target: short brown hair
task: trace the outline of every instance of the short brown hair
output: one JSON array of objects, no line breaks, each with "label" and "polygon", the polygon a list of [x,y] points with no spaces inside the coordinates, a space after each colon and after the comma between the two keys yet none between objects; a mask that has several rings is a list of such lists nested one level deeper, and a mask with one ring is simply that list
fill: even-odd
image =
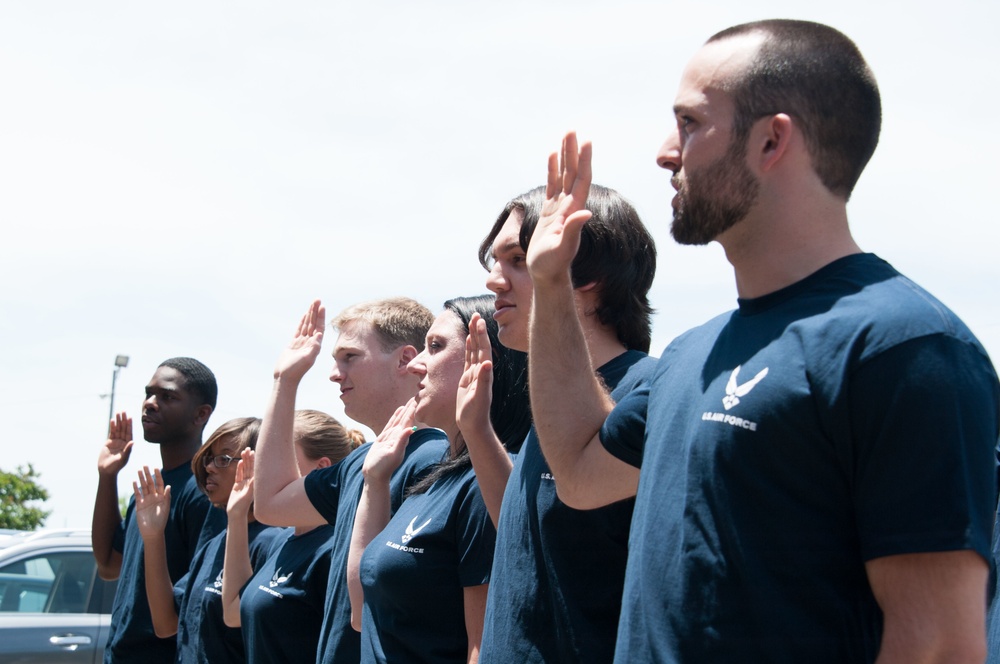
[{"label": "short brown hair", "polygon": [[724,89],[731,96],[735,106],[734,140],[746,141],[752,124],[759,118],[778,113],[787,113],[798,121],[810,153],[813,169],[830,192],[847,200],[876,148],[881,129],[881,100],[875,78],[856,45],[845,35],[826,25],[801,20],[774,19],[743,24],[729,28],[711,37],[708,43],[745,35],[761,34],[764,40],[746,69],[725,82]]},{"label": "short brown hair", "polygon": [[331,322],[331,328],[342,331],[349,324],[360,323],[366,324],[375,331],[385,352],[390,352],[401,346],[410,345],[423,351],[426,333],[434,321],[434,315],[428,308],[412,299],[404,297],[394,297],[360,303],[348,307],[340,312]]}]

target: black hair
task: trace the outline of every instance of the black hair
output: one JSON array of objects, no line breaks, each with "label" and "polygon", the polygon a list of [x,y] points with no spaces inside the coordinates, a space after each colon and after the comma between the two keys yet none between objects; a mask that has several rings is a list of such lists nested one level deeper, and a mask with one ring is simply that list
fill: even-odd
[{"label": "black hair", "polygon": [[829,191],[847,200],[876,148],[881,128],[881,101],[876,79],[856,46],[848,37],[828,26],[807,21],[776,19],[743,24],[729,28],[711,37],[708,43],[739,36],[760,33],[765,39],[746,69],[725,82],[724,88],[735,104],[734,139],[745,143],[752,125],[759,118],[778,113],[786,113],[797,120],[809,149],[814,170]]},{"label": "black hair", "polygon": [[[493,373],[490,418],[494,432],[508,451],[518,452],[531,426],[531,415],[527,380],[528,372],[526,353],[507,348],[500,343],[498,336],[498,326],[493,319],[494,295],[481,295],[470,297],[458,297],[444,302],[444,308],[459,317],[467,333],[473,312],[478,313],[485,322],[492,350]],[[410,489],[408,495],[423,493],[441,478],[472,466],[468,450],[464,445],[456,455],[440,463]]]},{"label": "black hair", "polygon": [[158,366],[171,368],[182,374],[185,379],[185,389],[200,398],[202,404],[209,404],[214,411],[217,402],[218,390],[216,379],[212,371],[198,360],[187,357],[175,357],[164,361]]},{"label": "black hair", "polygon": [[[614,327],[619,341],[628,348],[648,353],[651,342],[651,318],[653,310],[647,297],[655,275],[656,263],[655,242],[632,205],[615,190],[592,183],[585,206],[594,216],[583,226],[580,247],[571,267],[573,288],[596,282],[600,302],[595,313],[602,324]],[[531,190],[509,201],[480,245],[479,259],[484,268],[491,269],[492,244],[512,212],[516,210],[521,213],[520,247],[526,251],[540,216],[541,208],[545,200],[545,186]]]}]

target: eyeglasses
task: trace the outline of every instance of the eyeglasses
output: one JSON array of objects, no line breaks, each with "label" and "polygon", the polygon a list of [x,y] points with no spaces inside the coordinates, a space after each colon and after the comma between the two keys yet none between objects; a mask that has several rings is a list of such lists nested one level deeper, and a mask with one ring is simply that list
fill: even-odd
[{"label": "eyeglasses", "polygon": [[203,457],[203,463],[206,468],[213,464],[218,468],[226,468],[234,461],[239,460],[239,457],[234,457],[223,454],[224,455],[208,456]]}]

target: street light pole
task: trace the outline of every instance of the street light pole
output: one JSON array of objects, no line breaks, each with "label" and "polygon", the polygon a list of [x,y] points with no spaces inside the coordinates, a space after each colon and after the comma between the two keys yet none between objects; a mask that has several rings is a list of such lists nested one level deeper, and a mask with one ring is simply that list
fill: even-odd
[{"label": "street light pole", "polygon": [[113,373],[112,386],[110,394],[109,419],[109,429],[111,420],[114,418],[114,405],[116,382],[119,373],[122,368],[127,367],[129,361],[129,357],[124,355],[117,355],[115,361],[115,368]]}]

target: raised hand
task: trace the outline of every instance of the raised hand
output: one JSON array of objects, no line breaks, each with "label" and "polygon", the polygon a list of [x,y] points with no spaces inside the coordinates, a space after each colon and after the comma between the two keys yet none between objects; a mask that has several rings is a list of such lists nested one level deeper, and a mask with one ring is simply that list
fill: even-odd
[{"label": "raised hand", "polygon": [[133,446],[132,431],[132,420],[123,412],[119,412],[111,422],[110,420],[108,438],[99,454],[98,467],[99,474],[114,478],[127,463]]},{"label": "raised hand", "polygon": [[247,448],[242,451],[240,460],[237,465],[234,485],[231,491],[227,507],[227,513],[230,518],[237,517],[246,518],[252,505],[253,497],[254,451]]},{"label": "raised hand", "polygon": [[527,252],[527,264],[534,283],[568,279],[571,265],[579,247],[582,225],[593,215],[585,208],[592,177],[591,166],[592,150],[590,142],[586,142],[578,148],[576,133],[570,132],[563,138],[561,156],[553,153],[549,156],[546,199],[541,211],[539,221],[533,234]]},{"label": "raised hand", "polygon": [[476,432],[488,433],[491,429],[490,411],[492,402],[492,351],[485,322],[478,313],[474,313],[469,324],[469,334],[466,341],[466,354],[464,371],[460,381],[457,394],[456,419],[460,430],[467,439]]},{"label": "raised hand", "polygon": [[298,381],[313,365],[321,348],[325,325],[325,309],[317,299],[311,305],[301,319],[290,344],[279,356],[274,372],[274,378],[284,377]]},{"label": "raised hand", "polygon": [[407,443],[414,430],[416,403],[415,399],[410,399],[407,404],[398,408],[369,450],[364,462],[363,469],[364,476],[368,480],[388,482],[392,474],[400,465],[404,457]]},{"label": "raised hand", "polygon": [[138,483],[133,481],[133,488],[136,504],[136,520],[141,534],[144,540],[162,534],[169,518],[170,500],[170,486],[165,486],[160,472],[157,468],[151,473],[148,466],[144,466],[142,471],[138,472]]}]

